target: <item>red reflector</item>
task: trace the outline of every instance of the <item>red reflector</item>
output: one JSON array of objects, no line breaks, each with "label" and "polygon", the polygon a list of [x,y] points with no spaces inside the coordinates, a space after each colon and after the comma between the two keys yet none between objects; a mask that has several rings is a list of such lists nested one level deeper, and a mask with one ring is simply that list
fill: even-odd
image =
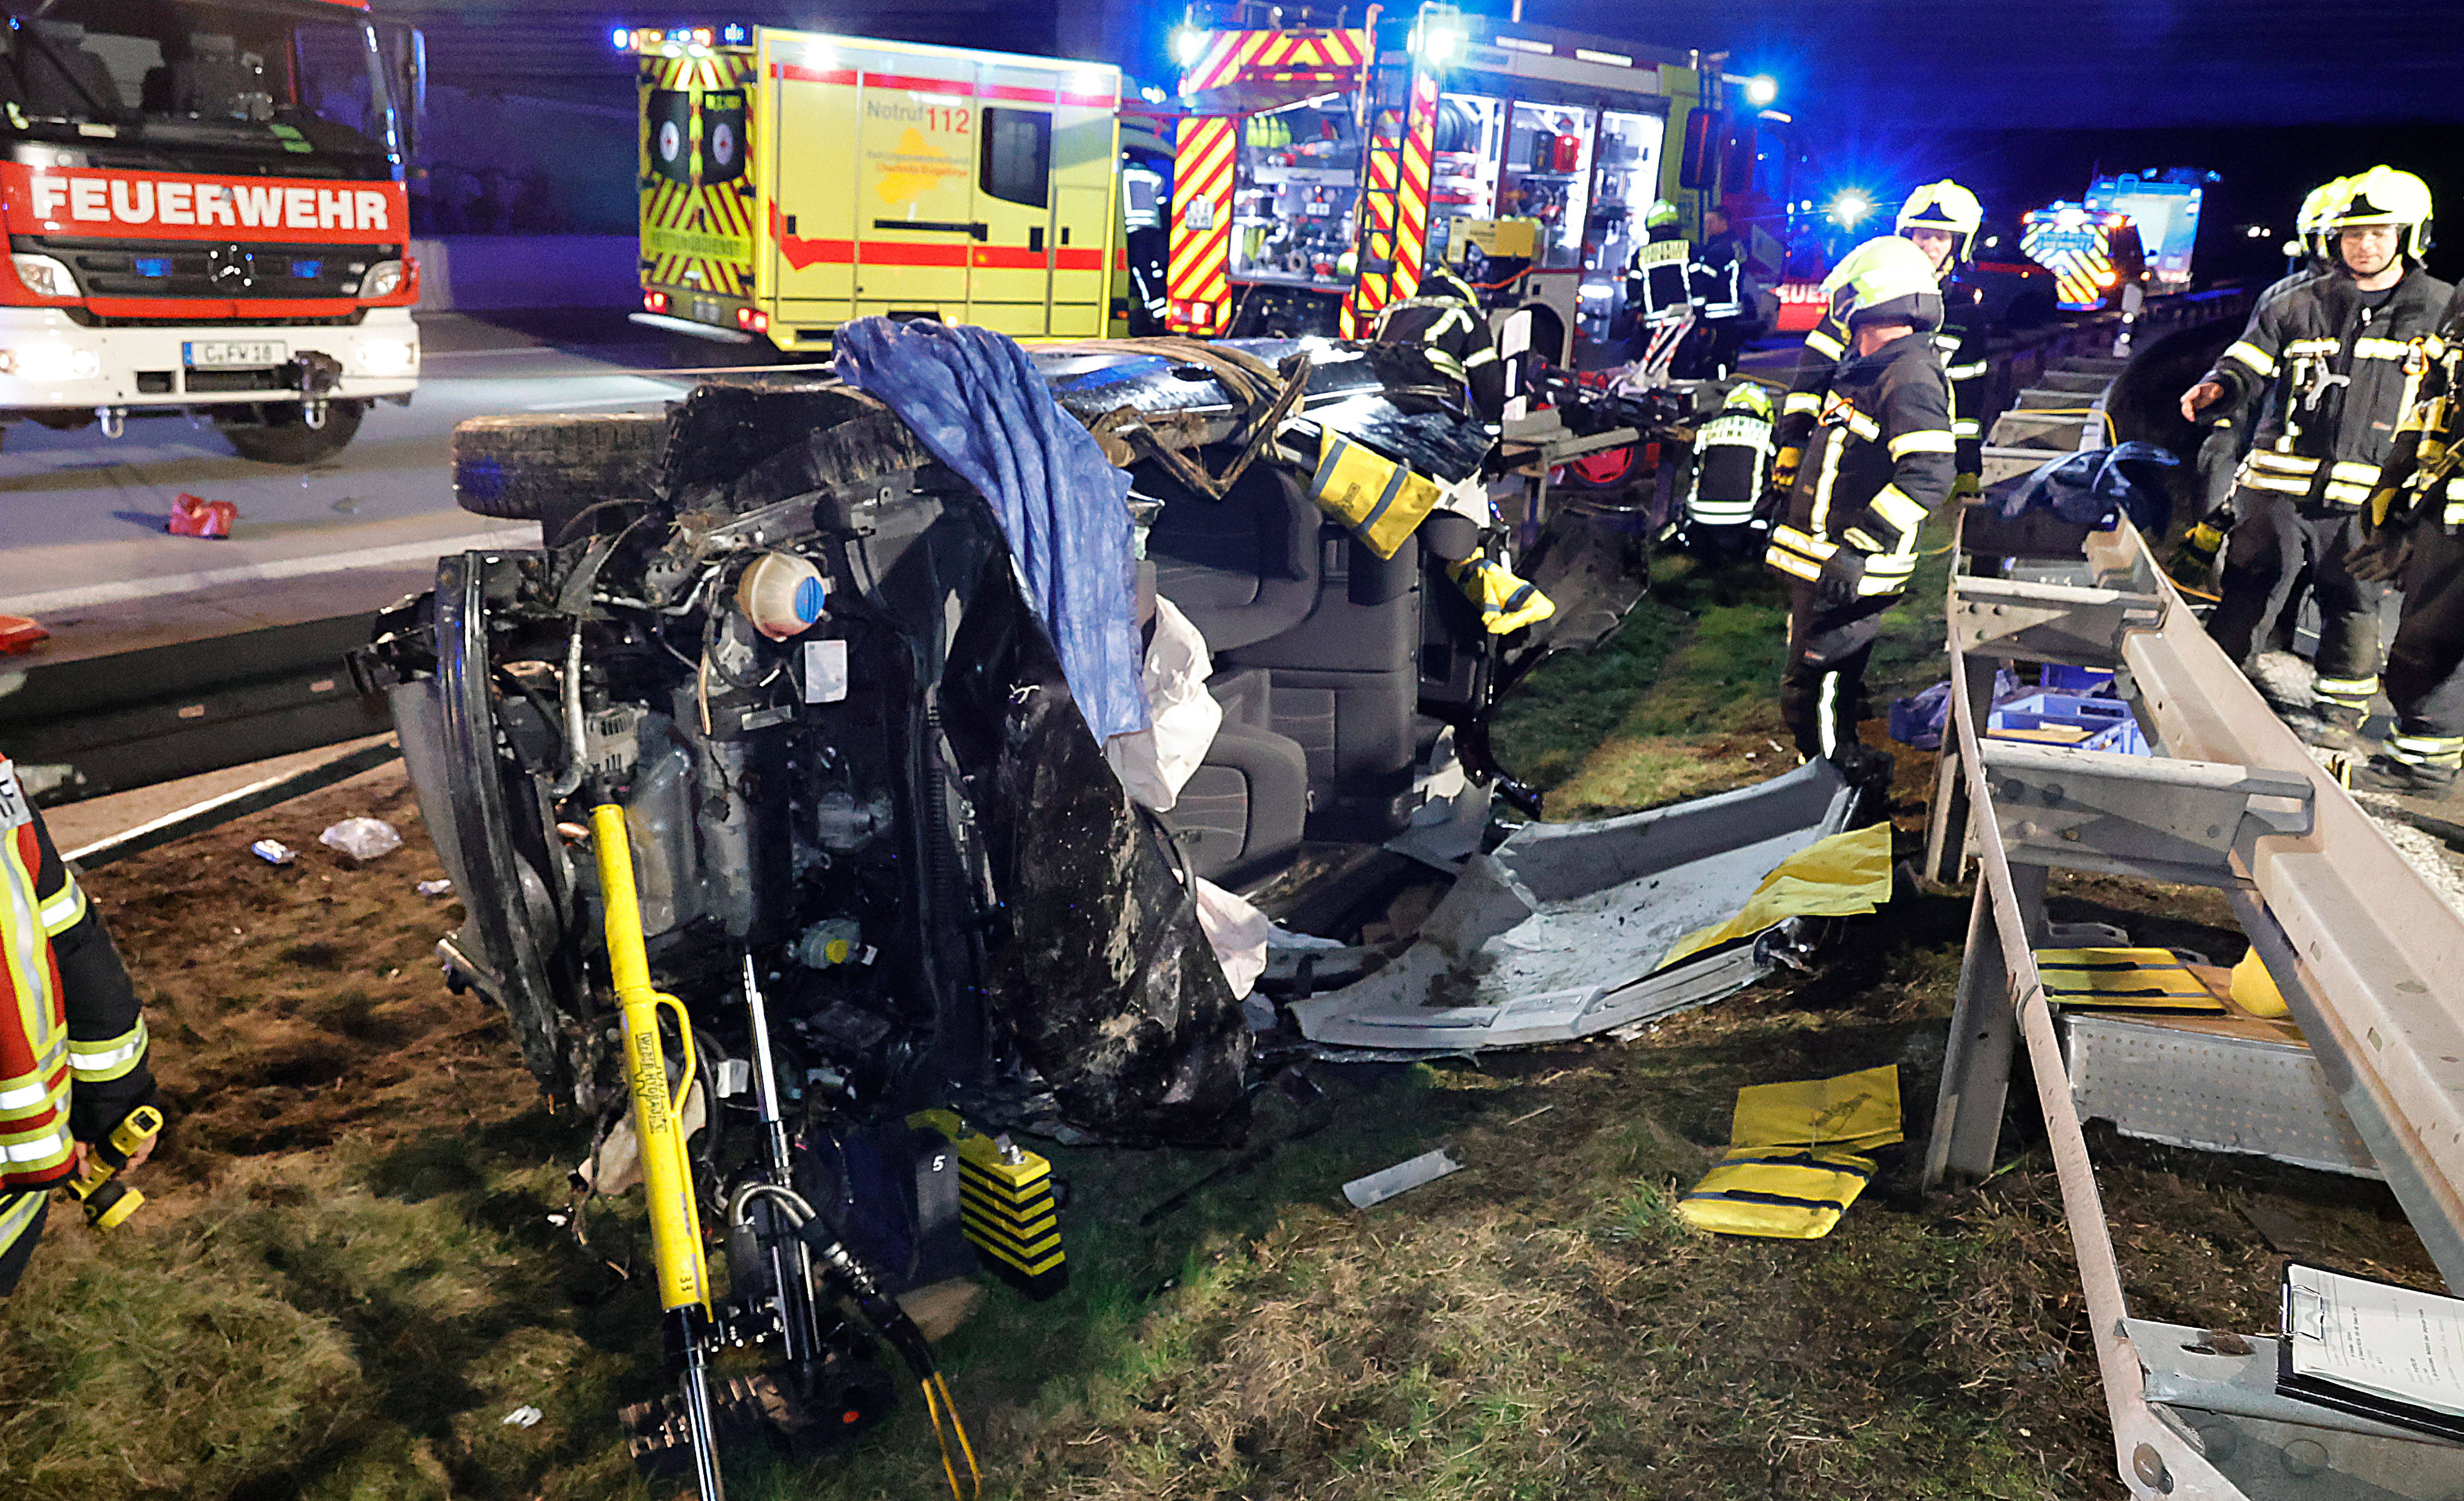
[{"label": "red reflector", "polygon": [[843,1424],[853,1425],[861,1421],[860,1411],[849,1409],[843,1413],[842,1420]]},{"label": "red reflector", "polygon": [[646,310],[654,313],[665,313],[669,304],[669,298],[664,292],[653,290],[644,292],[643,304]]}]

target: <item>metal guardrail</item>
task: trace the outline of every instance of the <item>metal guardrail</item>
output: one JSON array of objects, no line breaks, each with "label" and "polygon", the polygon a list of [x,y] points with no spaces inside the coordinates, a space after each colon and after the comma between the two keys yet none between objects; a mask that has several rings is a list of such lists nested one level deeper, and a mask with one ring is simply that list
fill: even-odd
[{"label": "metal guardrail", "polygon": [[[2450,1286],[2464,1289],[2464,917],[2445,902],[2288,730],[2206,632],[2126,521],[2114,533],[2002,521],[1976,506],[1962,520],[1961,555],[1989,569],[2006,558],[2072,563],[2067,581],[1997,579],[1954,569],[1947,599],[1955,738],[1936,816],[1969,822],[1981,872],[1925,1177],[1928,1185],[1992,1170],[2014,1047],[2024,1046],[2046,1121],[2113,1424],[2117,1468],[2134,1496],[2228,1501],[2292,1493],[2253,1456],[2300,1451],[2323,1488],[2298,1494],[2446,1497],[2464,1469],[2464,1450],[2275,1398],[2263,1371],[2224,1412],[2197,1406],[2226,1387],[2189,1369],[2215,1352],[2163,1326],[2132,1322],[2061,1045],[2033,952],[2045,938],[2046,872],[2057,866],[2223,888],[2335,1090]],[[2005,659],[2111,668],[2159,755],[2149,758],[1985,740],[1983,730],[1996,667]]]}]

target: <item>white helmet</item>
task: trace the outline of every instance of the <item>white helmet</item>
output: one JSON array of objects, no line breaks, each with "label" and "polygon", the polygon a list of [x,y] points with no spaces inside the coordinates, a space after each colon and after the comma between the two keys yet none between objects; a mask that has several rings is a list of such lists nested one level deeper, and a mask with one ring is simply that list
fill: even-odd
[{"label": "white helmet", "polygon": [[1945,266],[1969,259],[1982,220],[1982,204],[1972,192],[1950,179],[1946,179],[1915,188],[1903,203],[1895,223],[1898,234],[1904,235],[1913,228],[1943,231],[1955,236],[1952,253]]},{"label": "white helmet", "polygon": [[1945,314],[1939,281],[1929,255],[1907,240],[1895,235],[1863,242],[1843,257],[1822,283],[1834,318],[1846,329],[1870,321],[1904,321],[1925,332],[1940,327]]}]

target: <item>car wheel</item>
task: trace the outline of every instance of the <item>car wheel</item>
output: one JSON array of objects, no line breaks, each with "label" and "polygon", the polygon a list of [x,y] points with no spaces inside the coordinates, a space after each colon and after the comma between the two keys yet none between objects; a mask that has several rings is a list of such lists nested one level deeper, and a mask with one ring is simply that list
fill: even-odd
[{"label": "car wheel", "polygon": [[458,424],[451,440],[455,503],[472,514],[505,519],[542,519],[611,497],[647,497],[656,493],[668,422],[663,411],[476,417]]}]

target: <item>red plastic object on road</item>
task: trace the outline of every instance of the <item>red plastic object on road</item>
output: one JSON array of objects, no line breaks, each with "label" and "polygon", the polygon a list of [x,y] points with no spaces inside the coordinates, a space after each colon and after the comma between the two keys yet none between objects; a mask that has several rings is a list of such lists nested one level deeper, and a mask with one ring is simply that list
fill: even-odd
[{"label": "red plastic object on road", "polygon": [[25,651],[49,638],[49,631],[32,619],[0,613],[0,653]]},{"label": "red plastic object on road", "polygon": [[175,498],[165,528],[170,535],[215,539],[228,539],[237,513],[234,503],[217,500],[209,501],[191,494],[181,493]]}]

